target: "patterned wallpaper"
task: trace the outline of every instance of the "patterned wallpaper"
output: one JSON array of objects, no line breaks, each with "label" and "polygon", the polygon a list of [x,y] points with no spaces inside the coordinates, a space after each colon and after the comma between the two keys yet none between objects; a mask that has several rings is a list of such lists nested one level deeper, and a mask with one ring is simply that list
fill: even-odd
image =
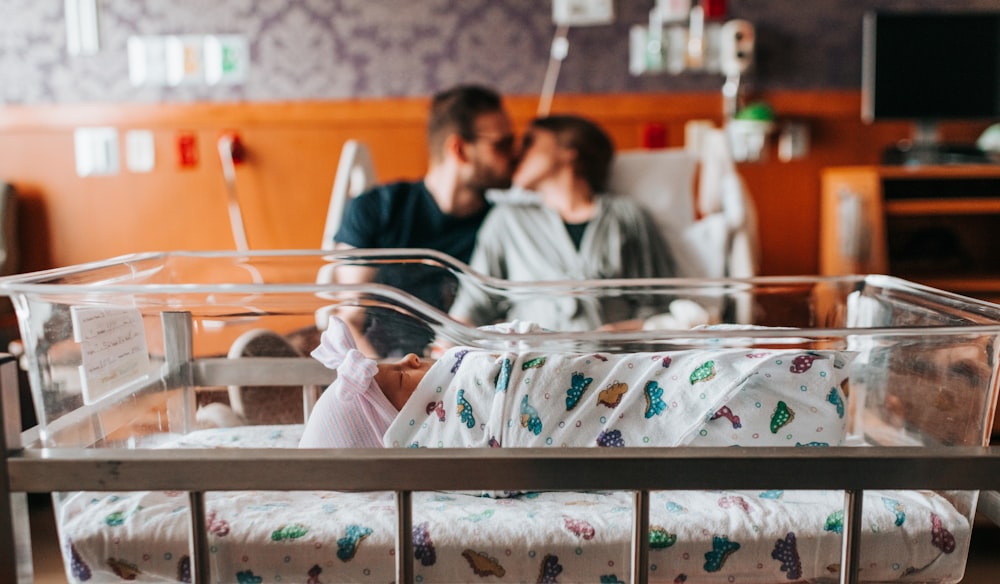
[{"label": "patterned wallpaper", "polygon": [[[0,0],[0,105],[87,102],[236,101],[273,101],[426,95],[456,82],[482,81],[510,94],[535,94],[541,90],[554,28],[548,0],[99,0],[101,50],[97,55],[72,57],[67,55],[63,0]],[[861,14],[868,8],[919,9],[995,9],[997,0],[728,0],[728,17],[749,19],[757,28],[758,66],[748,81],[755,89],[852,88],[860,85]],[[573,93],[592,93],[714,90],[721,87],[721,77],[702,73],[633,77],[627,72],[629,26],[645,22],[655,0],[615,0],[616,21],[613,25],[571,29],[569,55],[563,64],[557,91]],[[251,68],[247,83],[237,86],[132,87],[128,79],[126,40],[132,35],[203,34],[236,33],[250,38]]]}]

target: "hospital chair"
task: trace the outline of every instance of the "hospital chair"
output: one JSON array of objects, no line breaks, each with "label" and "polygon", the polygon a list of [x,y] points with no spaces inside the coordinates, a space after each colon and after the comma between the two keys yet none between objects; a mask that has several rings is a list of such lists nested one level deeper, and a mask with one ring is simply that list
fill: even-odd
[{"label": "hospital chair", "polygon": [[20,267],[20,252],[18,230],[18,198],[13,185],[0,180],[0,276],[16,273]]},{"label": "hospital chair", "polygon": [[[724,130],[710,129],[704,131],[696,147],[649,150],[630,150],[619,152],[613,164],[609,186],[609,192],[634,197],[651,212],[674,255],[679,277],[698,278],[745,278],[758,275],[759,251],[755,207],[735,166]],[[689,304],[671,305],[671,313],[648,320],[646,326],[654,328],[684,328],[716,321],[725,315],[730,322],[751,322],[752,301],[749,296],[732,295],[732,304],[725,306],[700,298],[694,315]]]},{"label": "hospital chair", "polygon": [[349,140],[343,145],[331,193],[321,244],[321,250],[332,250],[334,246],[334,237],[340,225],[347,202],[352,198],[360,194],[376,182],[374,167],[368,148],[364,143],[354,140]]},{"label": "hospital chair", "polygon": [[[0,276],[18,273],[21,267],[21,258],[18,214],[19,210],[19,198],[16,190],[12,184],[0,180]],[[23,346],[20,339],[14,307],[9,297],[1,297],[0,302],[0,346],[17,355],[23,354]],[[35,424],[35,416],[31,406],[30,394],[26,382],[26,370],[21,370],[21,381],[22,409],[21,414],[23,427],[27,428]]]},{"label": "hospital chair", "polygon": [[697,149],[677,148],[650,150],[628,150],[618,153],[613,164],[609,186],[609,192],[634,197],[650,211],[675,255],[680,277],[750,277],[757,274],[758,254],[755,209],[731,156],[724,131],[706,130]]}]

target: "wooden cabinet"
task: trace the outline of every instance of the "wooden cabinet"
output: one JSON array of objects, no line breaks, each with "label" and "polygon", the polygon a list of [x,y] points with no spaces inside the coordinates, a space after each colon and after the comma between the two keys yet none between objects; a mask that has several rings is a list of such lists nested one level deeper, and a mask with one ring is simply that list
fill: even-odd
[{"label": "wooden cabinet", "polygon": [[825,274],[849,274],[886,273],[939,288],[993,301],[1000,301],[1000,165],[976,165],[972,166],[909,167],[862,166],[826,168],[821,177],[820,273]]}]

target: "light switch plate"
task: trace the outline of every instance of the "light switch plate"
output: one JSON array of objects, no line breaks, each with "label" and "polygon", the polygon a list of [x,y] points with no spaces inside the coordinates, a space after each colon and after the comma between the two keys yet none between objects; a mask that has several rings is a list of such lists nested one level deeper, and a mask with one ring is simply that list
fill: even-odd
[{"label": "light switch plate", "polygon": [[75,129],[74,134],[75,160],[77,174],[82,177],[119,174],[120,168],[119,142],[117,129],[112,127],[87,127]]}]

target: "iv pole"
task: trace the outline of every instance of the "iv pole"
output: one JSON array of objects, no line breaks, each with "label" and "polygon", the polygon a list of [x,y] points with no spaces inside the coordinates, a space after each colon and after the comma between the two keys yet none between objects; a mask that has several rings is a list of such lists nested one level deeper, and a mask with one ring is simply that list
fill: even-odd
[{"label": "iv pole", "polygon": [[537,116],[542,117],[549,114],[554,93],[562,62],[568,54],[568,25],[558,25],[552,43],[549,61],[544,81],[537,112]]}]

